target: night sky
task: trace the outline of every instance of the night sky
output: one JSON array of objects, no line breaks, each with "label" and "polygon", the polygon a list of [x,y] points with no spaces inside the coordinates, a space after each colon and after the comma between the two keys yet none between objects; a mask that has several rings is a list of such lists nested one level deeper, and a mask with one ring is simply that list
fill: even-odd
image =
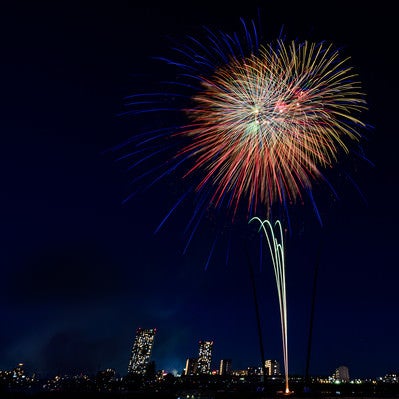
[{"label": "night sky", "polygon": [[261,15],[263,39],[274,40],[283,26],[289,38],[332,41],[350,55],[367,96],[369,110],[362,117],[372,128],[362,131],[364,151],[371,163],[348,162],[350,172],[361,194],[338,173],[334,178],[339,199],[331,200],[322,187],[315,187],[323,217],[323,227],[306,206],[296,206],[292,232],[286,240],[288,327],[290,373],[303,375],[305,371],[314,269],[319,264],[316,294],[310,374],[330,375],[340,364],[348,366],[351,377],[374,377],[399,370],[398,321],[397,198],[397,39],[395,13],[390,2],[378,1],[373,4],[346,2],[276,2],[266,1],[218,2],[137,2],[128,0],[97,3],[4,1],[0,9],[1,89],[1,289],[0,369],[11,369],[19,362],[40,373],[95,371],[110,367],[125,376],[136,328],[158,328],[152,355],[158,369],[181,372],[187,357],[197,356],[199,339],[214,339],[214,369],[222,358],[231,358],[234,370],[260,364],[254,301],[245,247],[249,248],[257,288],[266,358],[282,360],[277,294],[271,264],[264,251],[262,266],[259,262],[259,237],[245,225],[240,226],[227,265],[223,243],[216,249],[208,269],[204,271],[215,223],[207,217],[185,255],[181,255],[186,241],[183,231],[191,212],[190,202],[170,218],[157,235],[153,232],[175,201],[179,183],[173,177],[122,203],[134,189],[130,183],[135,176],[107,150],[135,134],[135,118],[119,115],[126,110],[125,97],[134,93],[139,83],[157,81],[162,65],[151,58],[168,53],[168,39],[197,33],[202,26],[229,32],[240,30],[240,17],[251,19]]}]

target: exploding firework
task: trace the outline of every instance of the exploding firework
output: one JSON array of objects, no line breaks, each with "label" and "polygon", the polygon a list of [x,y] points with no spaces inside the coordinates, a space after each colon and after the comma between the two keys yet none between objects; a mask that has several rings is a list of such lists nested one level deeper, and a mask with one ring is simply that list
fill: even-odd
[{"label": "exploding firework", "polygon": [[311,188],[313,180],[322,178],[321,168],[333,166],[340,150],[348,152],[347,140],[359,140],[358,127],[364,124],[352,115],[362,110],[365,105],[358,82],[350,80],[355,77],[349,66],[345,66],[345,60],[340,62],[338,52],[323,44],[299,43],[292,42],[287,45],[281,39],[275,46],[261,47],[258,54],[243,58],[233,58],[223,67],[217,68],[212,76],[201,79],[201,90],[193,98],[193,107],[185,110],[192,123],[186,126],[179,134],[189,136],[192,142],[178,153],[178,158],[187,155],[195,160],[194,166],[187,172],[186,176],[198,169],[204,170],[204,176],[198,185],[197,191],[208,185],[214,190],[211,200],[217,207],[225,196],[229,196],[228,205],[236,211],[240,201],[247,201],[247,210],[261,206],[269,209],[273,203],[293,202],[302,197],[302,191]]},{"label": "exploding firework", "polygon": [[[134,149],[122,158],[134,161],[129,168],[153,162],[155,157],[165,154],[164,162],[154,163],[134,180],[138,181],[153,175],[150,185],[173,173],[180,172],[183,181],[188,181],[198,199],[191,225],[195,227],[207,208],[224,209],[231,214],[233,221],[242,209],[248,218],[257,214],[269,217],[272,206],[277,205],[286,210],[291,203],[302,202],[307,194],[316,209],[311,192],[313,183],[325,179],[324,172],[338,163],[341,153],[349,154],[352,148],[359,144],[361,138],[360,129],[366,125],[358,118],[366,106],[360,83],[347,58],[342,58],[332,44],[277,40],[266,45],[259,45],[255,25],[251,34],[244,23],[245,33],[243,43],[234,35],[208,33],[206,44],[190,37],[189,44],[176,49],[181,61],[161,59],[179,70],[179,76],[169,86],[153,93],[137,93],[129,98],[129,114],[142,115],[176,112],[183,118],[181,123],[156,128],[129,140],[129,145],[135,145]],[[178,205],[187,197],[186,193],[177,201]],[[164,116],[152,120],[171,119]],[[165,219],[175,210],[174,206]]]}]

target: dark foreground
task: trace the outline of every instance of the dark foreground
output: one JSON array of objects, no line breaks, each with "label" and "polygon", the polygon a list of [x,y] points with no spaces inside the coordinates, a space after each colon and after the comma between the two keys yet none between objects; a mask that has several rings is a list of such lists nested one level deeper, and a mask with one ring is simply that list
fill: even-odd
[{"label": "dark foreground", "polygon": [[278,393],[240,392],[183,392],[179,393],[153,392],[66,392],[4,392],[0,393],[0,399],[99,399],[280,399],[284,398],[295,399],[301,399],[305,398],[314,399],[351,399],[355,398],[368,399],[399,399],[399,393],[365,393],[356,392],[345,394],[338,392],[329,392],[301,393],[285,396]]},{"label": "dark foreground", "polygon": [[351,398],[372,399],[399,399],[399,383],[365,383],[361,384],[345,383],[338,384],[330,383],[312,383],[306,386],[302,383],[290,384],[290,389],[294,392],[290,395],[282,395],[281,390],[283,386],[281,383],[271,383],[262,385],[258,383],[238,385],[220,384],[216,386],[180,385],[174,383],[169,385],[145,388],[136,386],[128,388],[116,385],[112,388],[102,389],[97,386],[83,385],[64,385],[64,387],[50,390],[43,390],[40,385],[23,390],[10,387],[0,387],[0,399],[125,399],[306,399],[347,399]]}]

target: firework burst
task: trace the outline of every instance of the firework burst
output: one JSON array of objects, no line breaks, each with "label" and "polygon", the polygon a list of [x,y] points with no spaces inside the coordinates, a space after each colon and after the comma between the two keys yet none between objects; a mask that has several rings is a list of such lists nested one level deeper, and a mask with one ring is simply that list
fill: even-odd
[{"label": "firework burst", "polygon": [[150,161],[159,153],[168,152],[165,163],[149,168],[143,175],[157,173],[154,182],[178,169],[186,180],[190,176],[196,195],[200,196],[204,207],[225,207],[235,216],[239,207],[246,208],[247,217],[260,212],[267,217],[273,204],[287,206],[303,199],[305,193],[311,192],[313,182],[324,179],[323,171],[338,163],[340,152],[349,153],[352,144],[361,140],[360,129],[366,125],[358,118],[366,106],[360,83],[347,58],[342,59],[338,51],[330,44],[278,40],[265,46],[259,45],[256,30],[250,33],[244,23],[246,40],[243,46],[236,36],[209,33],[207,45],[189,37],[192,46],[183,46],[177,50],[183,60],[178,63],[169,59],[162,59],[181,71],[173,86],[155,93],[136,94],[130,97],[128,113],[137,115],[165,112],[178,112],[186,118],[187,122],[150,131],[133,139],[136,148],[123,158],[136,159],[131,167]]},{"label": "firework burst", "polygon": [[137,170],[132,183],[139,183],[139,190],[150,187],[162,179],[178,173],[178,180],[189,183],[156,229],[157,232],[180,205],[190,197],[195,201],[193,215],[187,224],[188,238],[184,253],[207,210],[224,210],[223,225],[229,219],[235,225],[240,218],[247,220],[254,215],[269,218],[273,206],[288,214],[288,206],[309,199],[321,221],[312,193],[313,183],[320,181],[328,182],[324,175],[325,171],[335,166],[341,158],[342,153],[350,154],[354,148],[358,147],[362,137],[360,131],[365,125],[360,119],[361,112],[367,108],[360,83],[348,57],[344,58],[332,44],[278,40],[260,46],[255,24],[248,25],[242,20],[245,34],[239,36],[206,30],[206,37],[202,42],[192,37],[187,37],[187,44],[173,47],[175,58],[159,58],[165,65],[173,67],[174,75],[172,79],[162,83],[159,89],[152,92],[136,93],[129,97],[127,114],[143,119],[145,126],[155,126],[136,135],[117,148],[124,151],[122,159],[129,162],[129,170]]},{"label": "firework burst", "polygon": [[280,40],[275,46],[261,47],[258,54],[243,58],[233,58],[225,66],[217,68],[211,76],[201,78],[201,89],[193,98],[193,107],[184,110],[192,122],[183,128],[178,134],[189,136],[192,142],[178,153],[178,157],[187,155],[195,160],[193,167],[187,172],[186,176],[199,168],[206,172],[198,185],[197,191],[209,184],[213,189],[212,201],[217,207],[226,195],[230,193],[228,205],[236,211],[240,202],[246,201],[248,210],[262,206],[269,209],[273,203],[293,202],[302,197],[302,190],[311,188],[313,180],[322,178],[321,168],[331,167],[336,163],[338,151],[349,151],[345,141],[359,140],[360,136],[356,129],[364,124],[353,115],[365,108],[359,82],[352,80],[355,76],[350,66],[345,66],[347,60],[339,61],[339,54],[329,46],[305,42],[298,44],[294,42],[287,44]]}]

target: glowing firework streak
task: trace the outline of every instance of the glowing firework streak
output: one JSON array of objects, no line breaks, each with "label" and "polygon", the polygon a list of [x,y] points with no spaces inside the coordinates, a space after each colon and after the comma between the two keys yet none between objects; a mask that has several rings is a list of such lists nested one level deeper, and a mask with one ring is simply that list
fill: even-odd
[{"label": "glowing firework streak", "polygon": [[282,226],[279,220],[275,221],[275,226],[277,229],[280,237],[280,243],[276,236],[272,224],[267,220],[262,221],[259,217],[254,217],[250,219],[249,223],[255,220],[259,221],[260,224],[259,231],[263,230],[266,237],[273,265],[278,293],[282,338],[283,355],[285,376],[285,394],[290,394],[289,386],[288,363],[288,352],[287,329],[287,317],[286,294],[285,271],[284,244]]}]

